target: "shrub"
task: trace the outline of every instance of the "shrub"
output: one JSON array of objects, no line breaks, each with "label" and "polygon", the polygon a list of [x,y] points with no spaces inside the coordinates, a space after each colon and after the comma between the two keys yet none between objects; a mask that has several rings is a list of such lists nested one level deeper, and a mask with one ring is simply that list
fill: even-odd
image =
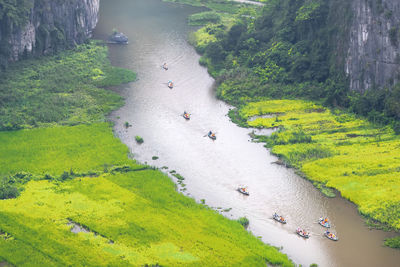
[{"label": "shrub", "polygon": [[400,236],[397,236],[397,237],[385,239],[384,245],[392,248],[400,249]]},{"label": "shrub", "polygon": [[249,220],[245,217],[241,217],[236,221],[238,222],[246,228],[247,228],[249,224]]},{"label": "shrub", "polygon": [[143,138],[139,136],[135,136],[135,139],[138,144],[142,144],[144,142]]},{"label": "shrub", "polygon": [[6,199],[15,198],[19,196],[19,192],[17,188],[14,186],[6,184],[7,185],[0,185],[0,199]]}]

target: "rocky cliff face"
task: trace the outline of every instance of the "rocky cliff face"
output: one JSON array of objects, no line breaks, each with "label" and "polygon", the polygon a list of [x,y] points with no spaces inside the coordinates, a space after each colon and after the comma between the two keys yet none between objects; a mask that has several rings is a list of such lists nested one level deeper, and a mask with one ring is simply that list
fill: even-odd
[{"label": "rocky cliff face", "polygon": [[83,42],[91,36],[91,32],[97,24],[99,7],[99,0],[25,0],[26,5],[30,7],[26,13],[27,18],[22,26],[15,26],[11,19],[3,18],[2,25],[0,29],[0,41],[2,44],[1,49],[8,51],[2,51],[3,60],[16,61],[24,55],[34,54],[36,55],[45,54],[51,52]]},{"label": "rocky cliff face", "polygon": [[349,76],[350,82],[350,89],[362,92],[372,88],[378,88],[396,83],[400,81],[400,0],[352,0],[352,8],[353,12],[352,23],[350,27],[349,49],[346,57],[345,70]]}]

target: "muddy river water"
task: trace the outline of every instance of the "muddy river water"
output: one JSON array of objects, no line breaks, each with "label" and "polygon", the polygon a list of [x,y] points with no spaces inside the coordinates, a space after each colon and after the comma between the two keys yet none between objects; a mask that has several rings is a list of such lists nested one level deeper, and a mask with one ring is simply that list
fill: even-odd
[{"label": "muddy river water", "polygon": [[[93,37],[105,40],[114,27],[128,35],[130,41],[128,45],[110,45],[110,57],[113,65],[128,68],[138,73],[138,81],[116,88],[126,99],[126,105],[110,116],[115,122],[115,133],[131,150],[137,160],[159,167],[168,166],[170,170],[175,170],[185,178],[186,193],[199,201],[203,198],[210,207],[233,208],[228,212],[222,212],[225,216],[235,219],[245,215],[250,221],[249,230],[265,242],[281,248],[297,264],[308,265],[315,262],[320,266],[400,266],[400,251],[383,247],[383,239],[393,234],[367,229],[353,204],[339,197],[332,199],[326,198],[307,181],[295,174],[293,170],[273,163],[277,160],[262,144],[252,143],[248,134],[251,130],[238,127],[230,121],[226,114],[231,107],[215,98],[214,80],[208,75],[207,70],[198,64],[199,56],[187,42],[188,33],[195,29],[187,25],[187,16],[200,10],[193,7],[162,2],[158,0],[102,0],[101,4],[100,19]],[[328,216],[333,224],[332,230],[337,233],[340,240],[336,243],[322,236],[324,229],[316,223],[319,216]],[[296,235],[294,230],[299,226],[304,227],[312,233],[310,239],[306,240]],[[285,216],[288,222],[285,226],[276,222],[270,218],[275,211]],[[237,185],[247,185],[251,196],[245,196],[236,191]],[[205,136],[209,130],[217,132],[217,140],[213,141]],[[192,119],[187,121],[182,117],[183,110],[192,113]],[[138,146],[133,138],[137,135],[143,137],[144,143]],[[170,79],[176,84],[172,90],[166,86]],[[122,125],[127,122],[133,125],[126,130]],[[169,65],[167,72],[161,66],[165,62]],[[160,157],[153,161],[152,156]]]}]

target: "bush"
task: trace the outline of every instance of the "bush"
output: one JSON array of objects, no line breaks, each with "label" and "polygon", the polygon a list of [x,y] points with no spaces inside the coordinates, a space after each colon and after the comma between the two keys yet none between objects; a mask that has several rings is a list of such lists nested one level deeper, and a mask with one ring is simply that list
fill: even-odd
[{"label": "bush", "polygon": [[249,220],[245,217],[241,217],[236,221],[238,222],[243,226],[246,228],[247,228],[249,224]]},{"label": "bush", "polygon": [[19,192],[17,188],[15,186],[9,185],[1,185],[0,188],[0,199],[6,199],[15,198],[19,196]]},{"label": "bush", "polygon": [[135,139],[138,144],[142,144],[144,142],[143,138],[139,136],[135,136]]},{"label": "bush", "polygon": [[384,245],[392,248],[400,249],[400,236],[397,236],[397,237],[385,239]]},{"label": "bush", "polygon": [[3,177],[0,182],[0,199],[5,199],[16,198],[18,195],[19,197],[19,191],[16,185],[15,184],[16,182],[14,178],[12,177]]}]

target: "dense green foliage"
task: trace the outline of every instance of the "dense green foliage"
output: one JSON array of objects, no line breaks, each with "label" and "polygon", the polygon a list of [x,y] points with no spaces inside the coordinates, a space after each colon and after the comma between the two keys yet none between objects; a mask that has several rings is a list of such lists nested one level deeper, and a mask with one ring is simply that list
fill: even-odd
[{"label": "dense green foliage", "polygon": [[200,62],[208,67],[209,71],[217,80],[219,85],[217,95],[224,100],[234,104],[242,104],[247,98],[268,97],[277,99],[284,98],[298,98],[315,100],[329,106],[338,106],[346,108],[350,111],[365,116],[372,121],[392,125],[396,132],[400,134],[400,84],[393,87],[379,90],[374,88],[364,93],[350,92],[344,72],[344,60],[346,51],[346,43],[351,15],[350,1],[340,0],[271,0],[266,2],[261,15],[254,19],[248,16],[240,16],[236,18],[233,26],[214,24],[201,29],[198,33],[191,36],[191,41],[203,55]]},{"label": "dense green foliage", "polygon": [[91,43],[79,46],[75,49],[52,56],[18,62],[9,67],[6,71],[0,74],[0,130],[11,130],[23,128],[28,128],[56,123],[70,125],[100,121],[104,121],[106,114],[122,104],[122,97],[111,91],[98,88],[135,80],[135,74],[128,70],[112,67],[107,59],[107,48],[99,44]]},{"label": "dense green foliage", "polygon": [[389,247],[400,249],[400,236],[393,238],[389,238],[385,240],[385,245]]}]

